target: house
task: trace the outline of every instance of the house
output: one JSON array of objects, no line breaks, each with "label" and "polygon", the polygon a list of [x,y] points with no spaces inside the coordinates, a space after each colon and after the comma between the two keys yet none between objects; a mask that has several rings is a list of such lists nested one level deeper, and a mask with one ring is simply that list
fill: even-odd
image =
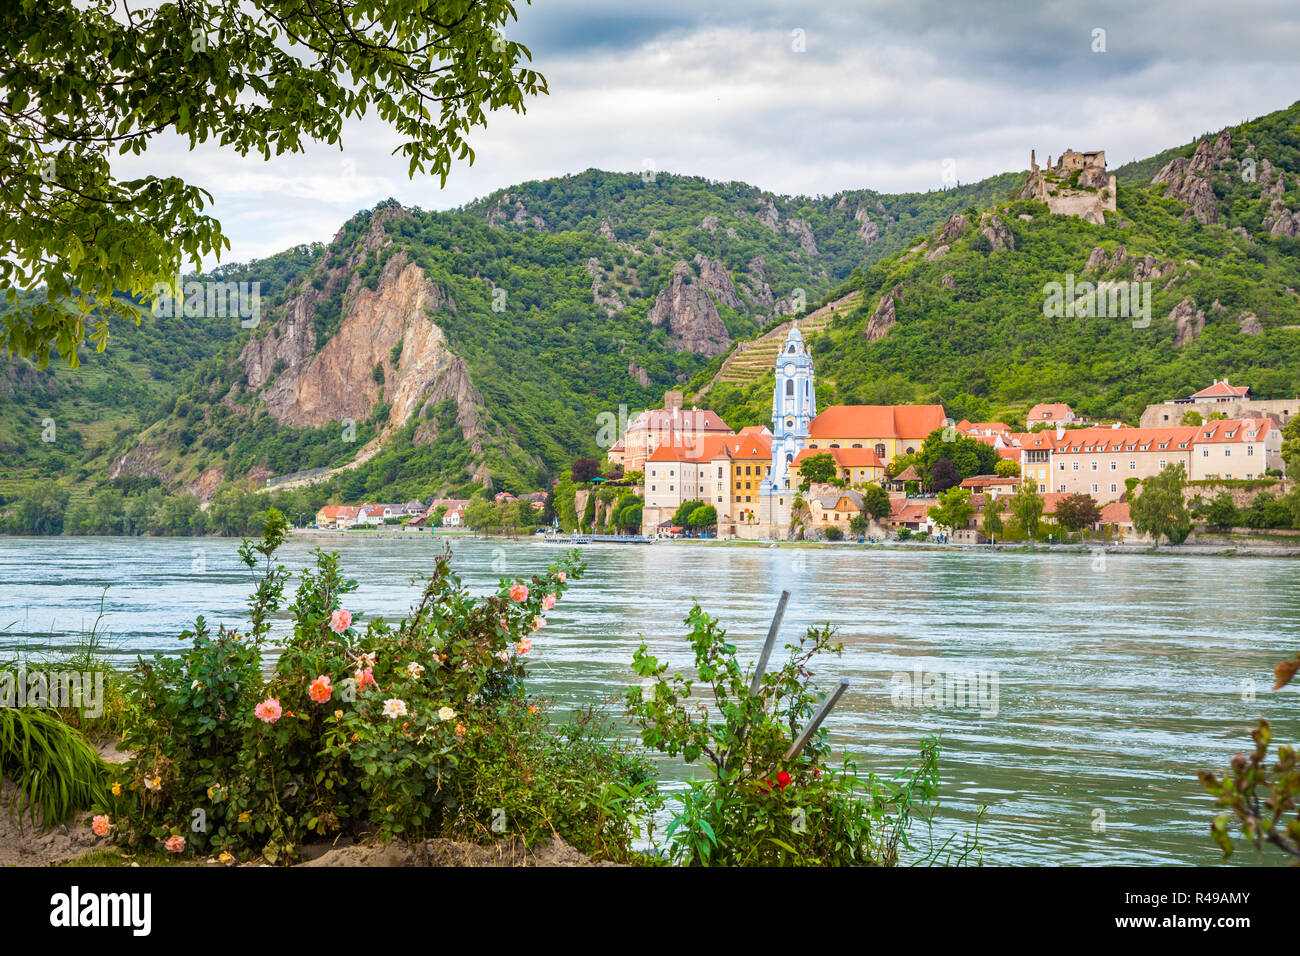
[{"label": "house", "polygon": [[835,462],[837,477],[853,486],[857,486],[876,481],[884,476],[884,466],[871,448],[862,447],[832,447],[825,449],[805,448],[796,455],[793,464],[796,474],[795,485],[799,485],[803,480],[799,465],[811,457],[829,453]]},{"label": "house", "polygon": [[1012,433],[1012,429],[1007,424],[1000,422],[981,422],[973,423],[965,419],[955,425],[958,433],[972,437],[984,437],[1005,436],[1009,437]]},{"label": "house", "polygon": [[533,510],[542,510],[550,496],[548,492],[532,492],[519,496],[519,500],[528,502]]},{"label": "house", "polygon": [[1096,526],[1099,529],[1108,529],[1113,533],[1123,537],[1134,531],[1129,502],[1114,501],[1106,504],[1100,510],[1100,519]]},{"label": "house", "polygon": [[1226,380],[1215,380],[1211,385],[1183,398],[1169,399],[1160,404],[1150,405],[1143,411],[1140,421],[1141,427],[1180,426],[1186,413],[1195,411],[1205,420],[1211,415],[1241,419],[1273,416],[1280,425],[1284,425],[1293,417],[1300,413],[1300,398],[1263,400],[1254,398],[1250,386],[1233,386]]},{"label": "house", "polygon": [[1032,428],[1037,425],[1044,424],[1053,426],[1070,424],[1076,421],[1076,417],[1069,405],[1062,403],[1039,403],[1032,407],[1027,416],[1027,427]]},{"label": "house", "polygon": [[842,490],[826,484],[819,484],[814,486],[807,500],[809,515],[809,528],[821,531],[833,526],[845,533],[849,532],[851,519],[861,513],[863,499],[861,493],[855,490]]},{"label": "house", "polygon": [[1262,477],[1267,470],[1282,470],[1281,443],[1281,429],[1272,417],[1241,419],[1215,419],[1195,427],[1194,448],[1188,475],[1191,480],[1244,478],[1249,479]]},{"label": "house", "polygon": [[897,457],[916,452],[932,432],[943,427],[947,421],[942,405],[894,405],[888,406],[842,405],[829,407],[812,419],[804,448],[823,450],[835,448],[854,449],[868,449],[874,453],[882,468]]},{"label": "house", "polygon": [[317,528],[341,530],[349,528],[356,520],[361,510],[357,507],[337,505],[327,505],[317,512],[315,522]]},{"label": "house", "polygon": [[682,409],[682,392],[666,392],[664,398],[665,408],[640,412],[630,421],[620,441],[611,448],[608,458],[611,462],[622,465],[625,471],[643,471],[650,456],[663,445],[692,447],[705,438],[735,434],[715,412],[705,409]]},{"label": "house", "polygon": [[978,475],[965,479],[960,483],[960,487],[971,491],[973,501],[976,495],[981,497],[981,504],[985,495],[994,499],[1014,494],[1020,483],[1021,479],[1017,477],[1003,477],[995,475]]},{"label": "house", "polygon": [[891,498],[891,514],[885,519],[885,523],[893,530],[908,529],[912,531],[927,532],[931,530],[931,522],[927,511],[938,503],[938,497],[928,496],[923,498]]},{"label": "house", "polygon": [[718,535],[735,534],[738,527],[751,524],[756,518],[760,487],[770,468],[771,439],[761,430],[739,435],[707,435],[688,445],[660,445],[645,463],[643,527],[647,533],[672,517],[681,503],[696,500],[713,505],[718,513]]},{"label": "house", "polygon": [[898,492],[905,492],[907,484],[913,482],[919,483],[920,477],[914,465],[909,465],[908,467],[887,482],[889,489]]},{"label": "house", "polygon": [[358,513],[352,524],[356,525],[381,525],[385,519],[392,517],[391,506],[379,504],[364,504],[358,509]]},{"label": "house", "polygon": [[1050,452],[1051,489],[1060,494],[1088,494],[1101,504],[1116,500],[1126,492],[1126,479],[1133,478],[1140,480],[1154,476],[1167,467],[1181,463],[1190,477],[1192,473],[1193,444],[1198,429],[1193,427],[1151,429],[1135,428],[1087,428],[1060,433]]}]

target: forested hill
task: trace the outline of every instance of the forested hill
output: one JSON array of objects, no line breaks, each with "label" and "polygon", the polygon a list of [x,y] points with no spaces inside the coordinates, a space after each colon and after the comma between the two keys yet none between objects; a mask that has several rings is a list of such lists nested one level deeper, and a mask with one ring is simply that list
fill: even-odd
[{"label": "forested hill", "polygon": [[[1134,424],[1144,405],[1193,392],[1224,376],[1268,399],[1300,394],[1300,120],[1300,104],[1247,124],[1221,131],[1118,170],[1118,209],[1097,226],[1076,217],[1050,214],[1045,204],[1029,199],[1005,197],[987,209],[973,206],[936,227],[909,248],[863,268],[823,298],[828,302],[860,289],[861,305],[838,315],[810,344],[818,368],[818,398],[824,403],[941,402],[956,419],[1020,421],[1036,401],[1065,401],[1083,415],[1121,418]],[[1076,282],[1150,282],[1151,320],[1044,315],[1045,289],[1072,276]],[[713,379],[725,356],[720,356],[692,382],[692,392],[709,386],[708,403],[736,427],[765,421],[770,409],[771,374],[740,387]]]},{"label": "forested hill", "polygon": [[[365,464],[340,476],[334,486],[340,496],[402,499],[482,484],[519,490],[543,485],[577,454],[596,453],[597,415],[658,404],[665,389],[681,386],[733,341],[795,311],[961,207],[991,201],[1018,178],[1012,175],[929,194],[885,195],[863,190],[814,199],[781,197],[747,185],[658,173],[654,178],[589,170],[577,175],[522,184],[451,212],[426,212],[385,202],[350,219],[330,243],[220,271],[222,281],[262,281],[263,322],[250,332],[231,317],[145,318],[141,328],[116,328],[105,355],[89,355],[79,374],[11,362],[6,372],[5,480],[11,490],[36,476],[58,477],[79,499],[105,483],[153,482],[207,496],[218,484],[341,466],[364,456]],[[55,442],[41,442],[41,421],[49,414],[59,422]],[[394,310],[405,312],[400,322],[370,334]]]},{"label": "forested hill", "polygon": [[[702,388],[737,342],[858,289],[864,305],[837,316],[813,341],[822,403],[940,401],[960,418],[1014,417],[1038,399],[1069,401],[1082,412],[1134,418],[1143,405],[1230,375],[1265,395],[1291,395],[1298,387],[1300,304],[1296,233],[1300,224],[1300,138],[1295,107],[1119,170],[1118,210],[1097,226],[1019,197],[1025,171],[932,193],[889,195],[860,189],[827,197],[784,198],[747,185],[665,174],[584,173],[510,187],[454,211],[429,212],[385,202],[350,219],[330,242],[222,271],[224,281],[262,281],[263,319],[256,329],[241,328],[237,317],[147,318],[141,328],[115,329],[105,356],[89,356],[80,373],[44,370],[10,359],[1,381],[0,497],[37,478],[52,479],[78,500],[107,487],[145,484],[206,497],[222,485],[346,467],[317,489],[320,497],[397,501],[484,486],[515,491],[544,487],[578,454],[597,454],[598,416],[657,404],[666,388]],[[1043,317],[1043,287],[1070,274],[1084,280],[1152,280],[1152,322],[1144,329],[1120,320]],[[714,385],[707,401],[735,427],[764,421],[770,378],[744,386]]]}]

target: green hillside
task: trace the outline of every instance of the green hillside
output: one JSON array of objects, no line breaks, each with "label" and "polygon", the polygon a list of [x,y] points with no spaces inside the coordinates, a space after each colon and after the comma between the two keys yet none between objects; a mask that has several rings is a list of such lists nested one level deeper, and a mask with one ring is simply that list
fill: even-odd
[{"label": "green hillside", "polygon": [[[234,487],[309,470],[338,469],[367,448],[368,461],[285,499],[301,516],[329,498],[402,500],[483,486],[518,491],[547,486],[577,455],[597,455],[598,415],[655,405],[668,387],[698,393],[734,427],[765,422],[771,396],[763,344],[730,362],[737,345],[781,326],[793,311],[807,319],[822,403],[941,402],[957,418],[1015,420],[1036,400],[1067,401],[1083,414],[1134,420],[1144,406],[1228,375],[1264,397],[1292,396],[1300,387],[1300,244],[1294,235],[1300,201],[1300,106],[1233,128],[1229,147],[1205,173],[1213,196],[1205,224],[1150,179],[1171,160],[1196,156],[1199,140],[1119,169],[1118,209],[1097,226],[1019,197],[1024,171],[945,191],[890,195],[860,189],[827,197],[782,197],[745,185],[661,173],[652,178],[596,171],[509,187],[454,211],[430,212],[383,203],[348,220],[332,242],[221,270],[223,281],[261,281],[265,319],[252,331],[232,319],[144,319],[140,327],[115,328],[106,354],[88,354],[79,372],[9,360],[0,374],[0,508],[41,480],[76,503],[153,494],[155,503],[184,490],[216,500],[212,514],[251,506]],[[341,394],[377,394],[344,440],[340,420],[286,425],[283,391],[355,323],[366,291],[396,294],[397,272],[412,264],[436,295],[426,312],[467,379],[454,400],[425,386],[407,419],[390,425],[390,405],[401,388],[398,346],[356,380],[336,383]],[[1151,280],[1151,321],[1044,316],[1045,287],[1072,275],[1077,282]],[[294,303],[311,321],[312,347],[250,377],[249,344],[279,341]],[[41,441],[46,418],[55,420],[54,441]]]},{"label": "green hillside", "polygon": [[[825,299],[862,291],[862,305],[832,320],[810,343],[818,368],[818,393],[821,403],[941,402],[957,419],[1016,421],[1037,401],[1065,401],[1084,415],[1135,420],[1147,404],[1200,389],[1218,377],[1249,385],[1260,398],[1293,397],[1300,389],[1300,239],[1264,228],[1275,206],[1300,209],[1300,109],[1300,105],[1232,130],[1231,155],[1216,166],[1210,178],[1221,221],[1206,225],[1187,215],[1187,204],[1163,196],[1167,186],[1149,182],[1170,158],[1192,156],[1196,142],[1119,171],[1118,213],[1107,214],[1104,226],[1048,212],[1043,204],[1019,198],[997,203],[991,210],[1014,236],[1014,247],[995,251],[979,227],[983,210],[967,209],[967,223],[940,259],[925,258],[939,243],[935,229],[921,252],[897,254],[858,271]],[[1143,273],[1148,254],[1161,274],[1151,281],[1151,324],[1143,329],[1122,318],[1044,317],[1045,286],[1074,274],[1076,281],[1132,281]],[[763,422],[770,409],[771,372],[746,384],[714,383],[712,367],[692,382],[694,390],[710,386],[710,404],[735,426]],[[1241,162],[1249,156],[1283,170],[1284,191],[1261,197],[1261,183],[1241,177]],[[878,340],[865,335],[869,321],[886,294],[894,290],[896,323]],[[1180,344],[1173,310],[1187,299],[1204,318],[1203,330]],[[1104,268],[1085,269],[1096,248],[1108,258]],[[1122,246],[1125,261],[1110,267]]]}]

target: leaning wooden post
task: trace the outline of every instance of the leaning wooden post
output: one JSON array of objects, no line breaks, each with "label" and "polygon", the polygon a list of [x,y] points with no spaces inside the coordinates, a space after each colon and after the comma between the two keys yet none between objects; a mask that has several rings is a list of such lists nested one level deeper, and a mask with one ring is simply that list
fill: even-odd
[{"label": "leaning wooden post", "polygon": [[825,701],[819,710],[786,752],[783,759],[788,762],[796,758],[806,746],[808,742],[849,686],[850,682],[848,678],[841,678],[840,683]]},{"label": "leaning wooden post", "polygon": [[758,695],[761,683],[761,679],[765,671],[783,616],[790,595],[788,590],[782,590],[780,597],[764,646],[761,652],[749,690],[750,697],[754,697]]}]

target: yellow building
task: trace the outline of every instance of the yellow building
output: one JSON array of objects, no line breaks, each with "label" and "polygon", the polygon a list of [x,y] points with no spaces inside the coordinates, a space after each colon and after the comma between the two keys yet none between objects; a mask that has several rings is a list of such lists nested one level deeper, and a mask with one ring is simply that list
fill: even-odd
[{"label": "yellow building", "polygon": [[880,480],[884,475],[884,466],[873,449],[865,447],[832,447],[824,449],[806,448],[799,452],[793,464],[796,474],[795,481],[796,487],[803,482],[801,463],[814,456],[830,453],[837,467],[837,477],[853,487],[857,487]]},{"label": "yellow building", "polygon": [[946,424],[945,413],[942,405],[912,405],[864,406],[831,406],[812,419],[806,449],[826,450],[835,448],[871,450],[882,469],[898,457],[919,451],[926,437]]}]

